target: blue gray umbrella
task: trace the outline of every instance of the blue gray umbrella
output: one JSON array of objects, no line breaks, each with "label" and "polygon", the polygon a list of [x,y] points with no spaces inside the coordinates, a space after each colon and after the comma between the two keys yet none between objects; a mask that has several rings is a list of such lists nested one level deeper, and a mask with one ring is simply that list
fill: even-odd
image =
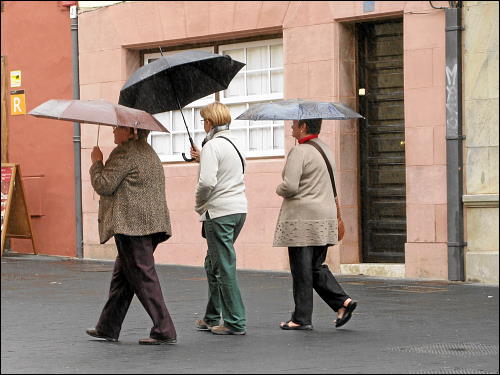
[{"label": "blue gray umbrella", "polygon": [[252,106],[246,111],[237,117],[236,120],[291,120],[314,119],[326,119],[343,120],[357,118],[365,118],[347,106],[341,103],[308,101],[300,99],[290,99],[260,104]]}]

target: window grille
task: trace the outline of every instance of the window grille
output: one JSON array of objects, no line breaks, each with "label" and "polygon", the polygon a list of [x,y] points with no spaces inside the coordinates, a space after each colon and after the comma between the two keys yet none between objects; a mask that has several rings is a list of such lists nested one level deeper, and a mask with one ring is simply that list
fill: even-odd
[{"label": "window grille", "polygon": [[[234,120],[251,105],[283,99],[283,39],[271,39],[251,42],[211,46],[197,49],[213,53],[216,50],[246,64],[233,79],[228,88],[218,93],[209,95],[185,106],[183,112],[188,127],[195,144],[201,149],[201,143],[205,136],[200,109],[217,99],[229,107],[232,119],[230,128],[238,141],[238,146],[244,150],[247,157],[261,157],[280,156],[284,155],[284,121],[262,121]],[[171,133],[152,132],[147,139],[163,161],[182,161],[181,152],[189,156],[190,144],[181,114],[179,110],[160,113],[154,115]],[[159,52],[144,54],[144,64],[150,63],[161,56]],[[166,55],[181,52],[174,51],[162,52]]]}]

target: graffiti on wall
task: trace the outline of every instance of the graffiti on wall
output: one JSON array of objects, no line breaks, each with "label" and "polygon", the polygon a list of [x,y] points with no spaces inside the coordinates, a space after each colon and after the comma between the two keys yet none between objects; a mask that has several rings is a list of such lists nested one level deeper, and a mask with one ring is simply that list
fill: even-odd
[{"label": "graffiti on wall", "polygon": [[451,130],[458,131],[458,96],[457,73],[457,64],[455,61],[454,63],[446,66],[446,98],[447,120],[447,128]]}]

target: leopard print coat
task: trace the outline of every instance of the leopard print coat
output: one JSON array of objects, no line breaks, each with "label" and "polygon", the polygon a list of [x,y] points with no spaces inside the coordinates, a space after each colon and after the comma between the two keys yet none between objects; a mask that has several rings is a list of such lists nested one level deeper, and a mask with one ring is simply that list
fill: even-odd
[{"label": "leopard print coat", "polygon": [[122,234],[134,236],[145,235],[161,232],[166,234],[168,239],[171,235],[171,226],[165,193],[165,180],[163,168],[160,160],[154,149],[143,139],[138,140],[131,140],[116,147],[111,153],[105,164],[100,161],[94,162],[90,169],[91,182],[94,189],[100,196],[98,218],[99,235],[101,244],[105,243],[115,234]]}]

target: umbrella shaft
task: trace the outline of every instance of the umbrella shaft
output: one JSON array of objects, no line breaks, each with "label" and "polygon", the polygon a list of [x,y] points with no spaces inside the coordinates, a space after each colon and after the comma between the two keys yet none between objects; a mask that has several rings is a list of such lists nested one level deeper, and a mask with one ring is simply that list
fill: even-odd
[{"label": "umbrella shaft", "polygon": [[192,147],[194,148],[194,143],[192,139],[186,122],[182,109],[180,105],[180,103],[176,95],[177,102],[184,122],[184,124],[186,128],[189,140]]},{"label": "umbrella shaft", "polygon": [[[178,105],[178,107],[182,116],[187,132],[191,145],[194,149],[194,143],[192,139],[186,122],[179,99],[178,98],[175,87],[172,81],[173,80],[170,80],[172,89]],[[167,69],[167,75],[170,79],[170,73]],[[167,61],[167,66],[169,66],[168,62]],[[161,52],[161,47],[160,50]]]}]

